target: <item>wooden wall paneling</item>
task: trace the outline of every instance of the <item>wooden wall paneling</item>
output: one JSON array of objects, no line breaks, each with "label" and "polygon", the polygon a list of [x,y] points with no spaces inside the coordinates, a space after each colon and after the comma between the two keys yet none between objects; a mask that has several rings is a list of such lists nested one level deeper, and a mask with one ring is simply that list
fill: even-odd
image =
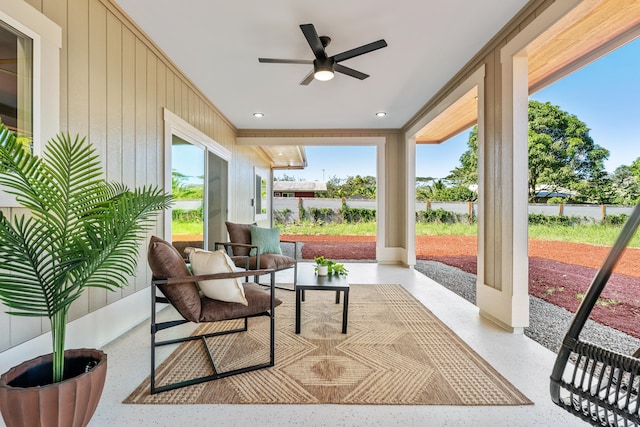
[{"label": "wooden wall paneling", "polygon": [[495,107],[500,95],[497,90],[498,82],[496,73],[500,67],[499,56],[494,53],[488,55],[486,61],[484,125],[485,139],[485,152],[484,167],[485,175],[483,179],[484,184],[485,200],[484,206],[485,210],[482,220],[485,228],[484,241],[485,269],[484,284],[494,287],[498,279],[495,274],[498,270],[494,265],[498,254],[497,241],[500,231],[496,222],[496,193],[499,189],[496,183],[498,178],[496,165],[494,163],[499,157],[499,148],[496,143],[496,138],[499,138],[497,126],[497,118],[502,112]]},{"label": "wooden wall paneling", "polygon": [[[7,321],[10,329],[0,329],[3,335],[7,335],[9,342],[9,346],[14,346],[19,344],[39,335],[48,329],[48,318],[28,317],[20,316],[20,317],[5,315],[9,317],[3,321],[0,321],[0,325],[4,325]],[[29,211],[24,208],[2,208],[2,212],[9,217],[26,215],[29,216]],[[4,315],[5,306],[0,306]]]},{"label": "wooden wall paneling", "polygon": [[44,318],[20,316],[10,316],[9,323],[10,326],[9,333],[10,346],[12,347],[27,341],[38,336],[47,331],[50,330],[48,318]]},{"label": "wooden wall paneling", "polygon": [[[107,91],[106,110],[106,147],[107,151],[106,156],[107,167],[106,172],[107,180],[122,182],[123,178],[122,174],[123,148],[122,136],[123,120],[123,108],[122,71],[123,67],[122,50],[122,24],[112,13],[107,12],[106,32],[107,36],[106,57],[106,87]],[[123,297],[123,290],[107,292],[107,304],[113,303]],[[128,282],[132,284],[132,278]]]},{"label": "wooden wall paneling", "polygon": [[[147,138],[147,61],[148,49],[140,39],[136,39],[135,60],[135,134],[135,187],[147,185],[147,157],[148,153]],[[146,263],[138,263],[136,271],[135,291],[138,291],[138,284],[141,279],[146,281],[147,267]]]},{"label": "wooden wall paneling", "polygon": [[[106,76],[107,68],[107,17],[106,10],[103,5],[95,0],[90,0],[89,5],[89,17],[88,24],[90,29],[88,42],[89,54],[89,132],[87,138],[95,148],[105,172],[107,164],[107,142],[106,138],[107,124],[107,80]],[[107,305],[107,289],[97,288],[88,288],[89,302],[89,313]]]},{"label": "wooden wall paneling", "polygon": [[211,137],[208,127],[208,121],[207,119],[210,114],[213,114],[213,112],[202,97],[198,97],[199,113],[198,111],[199,119],[199,126],[202,130],[202,132]]},{"label": "wooden wall paneling", "polygon": [[[404,163],[405,156],[404,155],[405,149],[404,142],[396,135],[388,135],[386,138],[386,143],[381,149],[385,150],[385,175],[386,183],[385,206],[386,224],[384,224],[385,230],[385,244],[389,247],[406,247],[405,243],[404,222],[405,216],[403,212],[406,205],[403,201],[402,180],[405,172]],[[378,175],[376,179],[381,179]]]},{"label": "wooden wall paneling", "polygon": [[147,180],[146,165],[147,145],[146,147],[147,117],[147,81],[147,47],[138,39],[136,39],[135,56],[135,130],[134,134],[135,138],[135,186],[145,185]]},{"label": "wooden wall paneling", "polygon": [[37,10],[40,11],[42,11],[42,0],[25,0],[25,1]]},{"label": "wooden wall paneling", "polygon": [[[157,60],[153,53],[147,50],[146,57],[146,100],[145,104],[146,116],[145,122],[146,128],[145,132],[146,136],[144,140],[136,141],[136,146],[140,149],[144,149],[144,155],[143,160],[145,164],[145,185],[151,185],[162,184],[157,181],[157,172],[159,166],[157,162],[157,154],[159,150],[157,127],[158,120],[157,89]],[[150,272],[147,263],[147,246],[146,241],[139,249],[139,257],[136,276],[135,287],[136,291],[140,290],[148,286],[151,278]],[[143,185],[139,183],[137,186]]]},{"label": "wooden wall paneling", "polygon": [[190,116],[190,111],[191,105],[188,103],[190,102],[189,95],[190,89],[187,83],[183,80],[181,80],[181,104],[182,110],[180,114],[179,114],[181,118],[188,122],[192,124],[193,122]]},{"label": "wooden wall paneling", "polygon": [[44,0],[43,5],[42,12],[61,27],[62,33],[62,42],[60,52],[60,131],[68,130],[68,113],[67,109],[68,99],[68,53],[67,49],[68,43],[68,34],[67,13],[68,7],[67,0]]},{"label": "wooden wall paneling", "polygon": [[[69,0],[68,17],[68,96],[68,131],[72,136],[78,134],[82,136],[88,136],[89,109],[89,4],[86,0]],[[77,319],[89,312],[89,293],[85,292],[71,305],[69,312],[69,320]]]},{"label": "wooden wall paneling", "polygon": [[[122,124],[121,134],[122,142],[121,166],[122,182],[132,188],[136,183],[135,174],[135,158],[136,150],[135,141],[136,119],[135,115],[136,109],[136,81],[135,77],[136,63],[136,39],[133,33],[128,29],[123,26],[122,31],[121,54],[122,68],[121,72],[122,86],[121,96],[122,100],[121,110]],[[121,293],[123,297],[133,294],[135,291],[135,279],[131,278],[127,287],[123,288]]]},{"label": "wooden wall paneling", "polygon": [[72,135],[79,134],[84,136],[88,135],[88,108],[89,86],[89,48],[88,44],[89,38],[88,7],[89,3],[85,0],[69,0],[68,19],[68,42],[67,46],[68,56],[68,97],[69,131]]},{"label": "wooden wall paneling", "polygon": [[[0,331],[11,331],[11,316],[8,314],[6,312],[7,307],[1,304],[0,305]],[[1,352],[11,347],[10,333],[4,333],[0,334],[0,352]]]},{"label": "wooden wall paneling", "polygon": [[198,129],[204,132],[203,130],[201,118],[201,100],[199,96],[191,89],[190,93],[192,109],[193,125]]},{"label": "wooden wall paneling", "polygon": [[[155,183],[166,192],[171,190],[164,188],[164,176],[165,172],[164,157],[164,132],[163,109],[166,105],[167,74],[168,72],[166,65],[160,61],[157,62],[157,79],[156,84],[157,90],[156,101],[157,99],[155,117],[156,115],[156,161],[156,170]],[[164,216],[166,212],[160,214],[157,218],[155,226],[153,230],[154,235],[164,237]]]},{"label": "wooden wall paneling", "polygon": [[214,137],[214,131],[213,124],[215,113],[205,102],[204,104],[205,113],[204,120],[205,118],[205,123],[204,125],[206,129],[206,134],[210,136],[212,139],[216,140]]},{"label": "wooden wall paneling", "polygon": [[183,112],[183,83],[177,74],[174,80],[174,109],[173,113],[180,117],[184,117]]},{"label": "wooden wall paneling", "polygon": [[136,182],[135,177],[135,158],[136,104],[136,40],[133,34],[127,29],[123,28],[122,37],[122,144],[122,176],[123,182],[129,186],[134,186]]},{"label": "wooden wall paneling", "polygon": [[[0,331],[11,331],[11,316],[5,313],[9,309],[5,305],[0,302]],[[11,334],[4,332],[0,334],[0,352],[1,352],[11,347]],[[0,213],[7,217],[11,216],[11,208],[0,208]]]},{"label": "wooden wall paneling", "polygon": [[221,137],[222,133],[222,128],[220,124],[219,116],[214,112],[211,117],[211,134],[212,138],[227,148],[231,148],[226,145],[226,141],[222,141],[223,138]]},{"label": "wooden wall paneling", "polygon": [[[165,107],[170,111],[175,113],[175,74],[169,69],[167,69],[166,76],[166,80],[165,87],[166,85],[165,94]],[[163,130],[164,128],[164,121],[163,123]]]},{"label": "wooden wall paneling", "polygon": [[188,86],[186,91],[188,98],[188,117],[187,121],[197,128],[197,98],[193,90]]},{"label": "wooden wall paneling", "polygon": [[122,181],[122,154],[123,98],[123,76],[122,25],[113,14],[107,12],[106,41],[106,164],[107,180]]}]

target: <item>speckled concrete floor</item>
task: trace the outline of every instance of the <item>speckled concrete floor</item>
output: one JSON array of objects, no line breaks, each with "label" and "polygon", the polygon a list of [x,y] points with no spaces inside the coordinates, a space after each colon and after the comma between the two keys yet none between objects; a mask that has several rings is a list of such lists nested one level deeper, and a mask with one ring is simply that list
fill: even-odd
[{"label": "speckled concrete floor", "polygon": [[[552,404],[549,395],[549,378],[555,358],[554,354],[526,336],[508,333],[487,320],[479,316],[477,307],[414,270],[397,266],[381,265],[370,263],[348,264],[350,282],[363,284],[386,283],[401,283],[507,379],[533,401],[535,405],[510,407],[412,406],[308,405],[126,405],[120,402],[149,374],[149,323],[145,322],[103,348],[109,356],[108,376],[101,402],[89,426],[203,426],[207,425],[226,426],[510,426],[584,426],[583,422]],[[292,270],[279,273],[278,281],[291,281]],[[301,263],[300,268],[313,269],[310,263]],[[161,316],[172,315],[166,309]],[[161,358],[170,353],[168,348]]]}]

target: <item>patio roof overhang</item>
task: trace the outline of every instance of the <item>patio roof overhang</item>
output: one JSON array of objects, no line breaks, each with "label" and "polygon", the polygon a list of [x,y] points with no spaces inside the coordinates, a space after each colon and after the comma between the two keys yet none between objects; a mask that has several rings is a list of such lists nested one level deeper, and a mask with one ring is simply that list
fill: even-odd
[{"label": "patio roof overhang", "polygon": [[[569,13],[559,20],[531,45],[527,48],[529,85],[529,94],[533,93],[555,82],[640,36],[640,2],[633,0],[585,0]],[[471,90],[448,107],[417,134],[416,143],[423,144],[434,144],[441,143],[474,125],[477,121],[477,90]]]},{"label": "patio roof overhang", "polygon": [[271,169],[304,169],[307,165],[307,161],[304,146],[294,145],[260,145],[259,149],[269,161]]}]

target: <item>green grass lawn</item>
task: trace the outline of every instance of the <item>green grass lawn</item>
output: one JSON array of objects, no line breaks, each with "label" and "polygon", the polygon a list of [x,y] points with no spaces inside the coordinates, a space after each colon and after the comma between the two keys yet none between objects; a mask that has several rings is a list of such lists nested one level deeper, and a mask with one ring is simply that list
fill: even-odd
[{"label": "green grass lawn", "polygon": [[[569,226],[553,225],[529,225],[529,239],[551,240],[591,244],[596,245],[612,246],[622,227],[618,226],[606,226],[594,224],[594,225]],[[314,234],[337,235],[375,235],[376,227],[375,222],[354,224],[324,224],[319,226],[311,224],[295,224],[279,225],[282,234],[289,234],[310,235]],[[416,235],[477,235],[477,225],[460,223],[454,224],[416,223]],[[628,247],[640,247],[640,234],[636,234],[630,243]]]},{"label": "green grass lawn", "polygon": [[203,231],[203,222],[188,222],[172,221],[172,234],[177,235],[202,235]]}]

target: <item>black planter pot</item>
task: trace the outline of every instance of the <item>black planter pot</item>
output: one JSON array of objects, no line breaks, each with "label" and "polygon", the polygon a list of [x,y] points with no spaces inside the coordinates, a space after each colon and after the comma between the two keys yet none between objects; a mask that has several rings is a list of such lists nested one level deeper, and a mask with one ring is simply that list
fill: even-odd
[{"label": "black planter pot", "polygon": [[7,427],[77,427],[86,426],[97,408],[106,377],[107,357],[103,351],[92,349],[65,350],[65,365],[64,380],[58,383],[51,383],[52,369],[52,354],[37,357],[12,368],[0,377],[0,411]]}]

